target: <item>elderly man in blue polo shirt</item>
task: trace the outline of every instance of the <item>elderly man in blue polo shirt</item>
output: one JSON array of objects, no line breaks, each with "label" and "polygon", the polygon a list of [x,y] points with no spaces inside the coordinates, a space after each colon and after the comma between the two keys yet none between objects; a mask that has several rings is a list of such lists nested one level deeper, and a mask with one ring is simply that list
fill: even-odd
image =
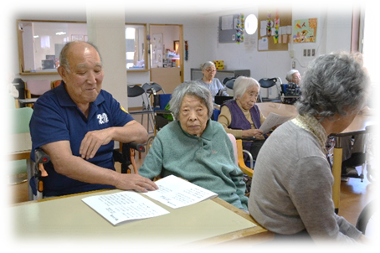
[{"label": "elderly man in blue polo shirt", "polygon": [[48,176],[44,181],[44,196],[57,196],[107,188],[116,188],[124,190],[134,190],[142,192],[158,189],[154,182],[137,174],[122,174],[115,171],[113,157],[114,141],[144,143],[147,139],[147,132],[143,126],[132,118],[109,93],[101,89],[104,76],[100,54],[93,44],[77,41],[68,43],[61,51],[59,73],[63,81],[61,86],[47,92],[39,98],[34,107],[34,112],[30,124],[30,130],[33,144],[32,149],[41,148],[50,156],[51,162],[45,166]]}]

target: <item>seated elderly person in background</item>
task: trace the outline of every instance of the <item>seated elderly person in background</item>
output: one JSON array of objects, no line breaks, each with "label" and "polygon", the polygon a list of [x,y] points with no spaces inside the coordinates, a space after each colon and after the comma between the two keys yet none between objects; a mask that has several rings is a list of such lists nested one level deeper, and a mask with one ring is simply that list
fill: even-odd
[{"label": "seated elderly person in background", "polygon": [[12,72],[4,72],[3,77],[3,85],[2,89],[9,92],[8,93],[13,97],[18,99],[19,93],[15,85],[12,83],[15,78],[15,74]]},{"label": "seated elderly person in background", "polygon": [[216,70],[215,64],[210,61],[206,61],[201,67],[203,75],[202,79],[196,80],[199,82],[210,90],[212,95],[212,99],[214,100],[215,96],[218,95],[225,96],[229,96],[224,87],[218,78],[215,78]]},{"label": "seated elderly person in background", "polygon": [[301,82],[301,76],[298,70],[294,69],[292,69],[287,73],[286,78],[286,80],[289,82],[294,83],[299,86]]},{"label": "seated elderly person in background", "polygon": [[[34,111],[30,123],[30,130],[32,141],[32,159],[34,159],[34,150],[41,147],[50,157],[51,162],[45,165],[48,176],[44,178],[44,196],[57,196],[107,188],[118,188],[124,190],[135,190],[143,192],[158,189],[154,182],[137,174],[122,174],[115,171],[113,155],[114,141],[119,141],[125,143],[133,142],[144,143],[147,139],[147,133],[145,128],[131,117],[110,94],[102,89],[102,83],[104,75],[100,54],[95,46],[87,42],[75,41],[65,45],[61,51],[58,72],[63,81],[61,85],[43,94],[34,105]],[[30,180],[31,186],[35,189],[34,180]]]},{"label": "seated elderly person in background", "polygon": [[170,175],[174,175],[185,179],[192,183],[217,193],[220,198],[237,207],[246,211],[247,209],[247,198],[245,195],[245,184],[243,180],[243,173],[235,163],[234,153],[232,144],[228,136],[219,123],[210,119],[213,108],[213,104],[211,94],[207,88],[195,81],[183,83],[174,89],[170,103],[170,107],[175,120],[164,127],[158,132],[146,157],[142,165],[139,170],[139,175],[152,179],[158,176],[163,177]]},{"label": "seated elderly person in background", "polygon": [[265,137],[259,128],[265,120],[264,116],[260,111],[256,104],[260,88],[259,83],[254,79],[250,77],[239,76],[235,81],[233,88],[234,92],[234,99],[227,101],[223,104],[218,118],[218,122],[221,123],[227,133],[231,133],[237,138],[241,138],[254,137],[255,141],[249,141],[243,142],[243,148],[251,153],[254,159],[255,159],[265,139]]},{"label": "seated elderly person in background", "polygon": [[297,105],[297,109],[299,114],[296,118],[281,125],[271,135],[261,149],[257,159],[251,187],[251,194],[249,200],[249,211],[255,220],[268,230],[275,232],[278,238],[297,238],[317,242],[332,242],[336,241],[357,242],[365,240],[361,232],[346,220],[336,214],[332,194],[332,188],[334,180],[329,163],[326,158],[326,152],[325,144],[328,136],[333,133],[339,133],[349,126],[364,104],[367,98],[368,78],[360,65],[351,54],[343,53],[335,53],[321,56],[312,61],[303,78],[303,90],[301,98]]}]

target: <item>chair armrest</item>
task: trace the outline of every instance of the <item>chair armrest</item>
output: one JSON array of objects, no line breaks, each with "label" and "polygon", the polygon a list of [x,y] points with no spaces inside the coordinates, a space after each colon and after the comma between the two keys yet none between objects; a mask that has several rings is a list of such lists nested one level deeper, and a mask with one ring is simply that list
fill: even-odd
[{"label": "chair armrest", "polygon": [[253,174],[253,169],[247,167],[244,162],[243,152],[242,141],[241,139],[237,139],[236,141],[237,145],[238,161],[238,165],[243,172],[244,173],[248,175],[248,176],[252,178]]}]

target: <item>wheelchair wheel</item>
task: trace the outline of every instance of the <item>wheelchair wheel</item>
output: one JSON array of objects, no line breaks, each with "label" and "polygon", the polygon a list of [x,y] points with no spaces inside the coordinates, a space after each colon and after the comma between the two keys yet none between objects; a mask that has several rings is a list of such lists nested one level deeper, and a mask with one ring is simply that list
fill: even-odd
[{"label": "wheelchair wheel", "polygon": [[[379,211],[378,198],[375,198],[365,206],[361,212],[359,216],[358,220],[356,224],[356,228],[358,229],[365,235],[376,241],[378,239],[376,238],[371,238],[371,236],[369,236],[369,231],[373,230],[374,228],[376,232],[379,226],[379,217],[378,219]],[[377,237],[377,234],[373,236],[373,237]]]},{"label": "wheelchair wheel", "polygon": [[379,171],[377,170],[371,169],[371,170],[367,172],[367,177],[368,181],[370,181],[372,183],[376,183],[376,184],[380,183],[380,178]]}]

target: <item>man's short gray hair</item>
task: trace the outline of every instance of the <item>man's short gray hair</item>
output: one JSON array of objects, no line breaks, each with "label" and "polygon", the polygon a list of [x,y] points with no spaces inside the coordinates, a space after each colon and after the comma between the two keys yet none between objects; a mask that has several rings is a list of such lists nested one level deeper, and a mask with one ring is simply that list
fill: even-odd
[{"label": "man's short gray hair", "polygon": [[300,115],[308,115],[315,116],[321,121],[325,118],[331,117],[335,115],[345,115],[355,110],[360,110],[367,101],[368,97],[368,78],[362,66],[353,55],[344,52],[340,52],[321,56],[313,60],[307,70],[303,78],[302,93],[300,100],[297,103],[297,108]]},{"label": "man's short gray hair", "polygon": [[258,81],[251,77],[239,76],[235,81],[233,87],[234,95],[234,99],[236,99],[242,97],[248,88],[252,86],[257,86],[259,89],[260,91],[260,86],[258,82]]},{"label": "man's short gray hair", "polygon": [[100,53],[98,49],[94,44],[90,42],[77,41],[73,41],[65,44],[60,53],[59,59],[60,63],[60,67],[61,66],[65,68],[67,72],[70,72],[70,67],[68,59],[68,53],[71,46],[76,43],[83,43],[88,45],[92,47],[96,50],[99,55],[101,61],[102,63],[102,58]]},{"label": "man's short gray hair", "polygon": [[196,81],[189,81],[181,84],[175,88],[172,94],[171,99],[169,102],[170,109],[174,116],[175,120],[179,120],[180,109],[183,99],[186,95],[191,95],[199,97],[206,106],[208,110],[209,119],[212,115],[213,111],[213,103],[212,96],[210,90],[203,85]]}]

